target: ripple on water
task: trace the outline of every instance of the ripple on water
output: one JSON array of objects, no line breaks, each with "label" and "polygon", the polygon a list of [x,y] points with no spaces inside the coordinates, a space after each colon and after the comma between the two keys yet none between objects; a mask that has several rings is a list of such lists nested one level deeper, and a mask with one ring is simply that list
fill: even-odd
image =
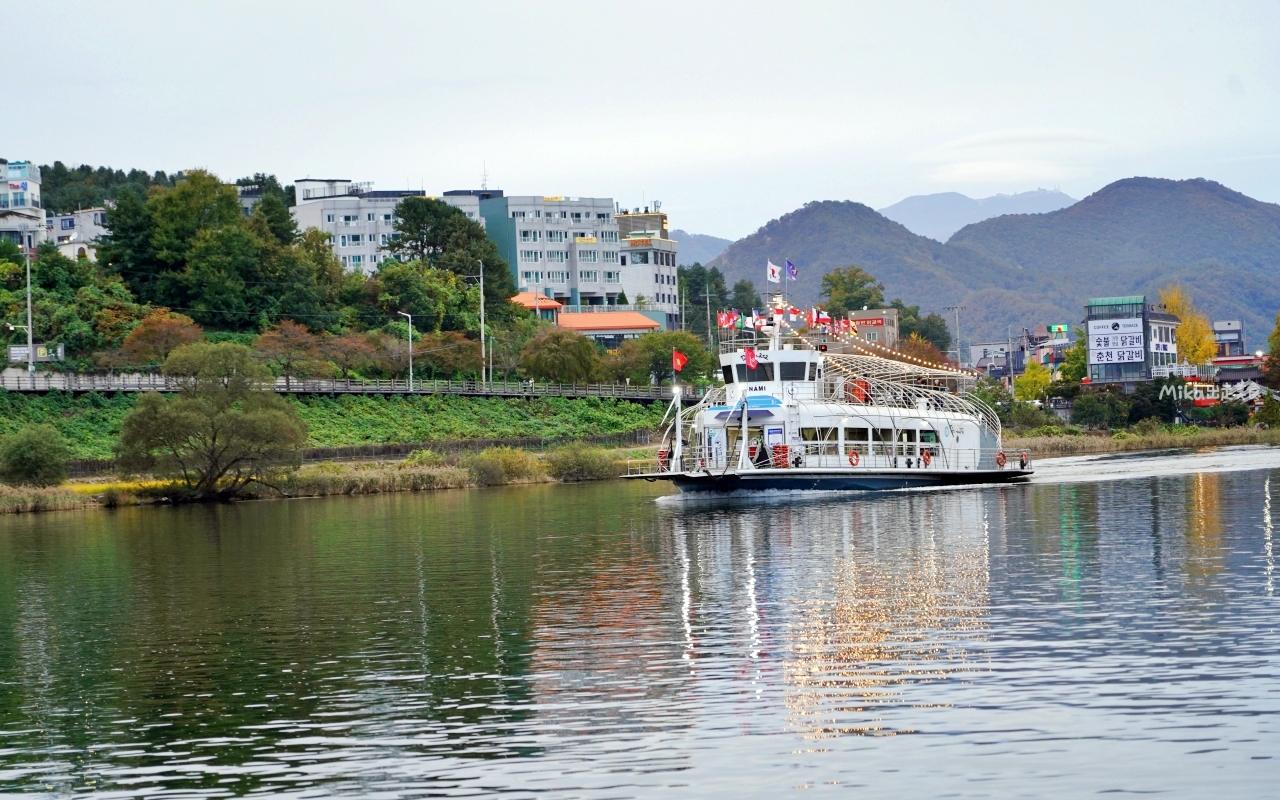
[{"label": "ripple on water", "polygon": [[768,795],[794,789],[864,788],[878,794],[973,796],[1121,791],[1185,796],[1274,794],[1278,675],[1273,500],[1280,474],[1275,447],[1043,460],[1033,484],[940,491],[677,500],[652,485],[557,486],[195,508],[38,515],[0,520],[0,788],[41,795],[187,796],[351,794],[396,797],[535,792],[592,797]]}]

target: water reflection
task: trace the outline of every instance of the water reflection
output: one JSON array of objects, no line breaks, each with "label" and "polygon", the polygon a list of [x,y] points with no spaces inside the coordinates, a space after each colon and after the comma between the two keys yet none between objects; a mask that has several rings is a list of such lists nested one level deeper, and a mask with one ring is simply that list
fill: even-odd
[{"label": "water reflection", "polygon": [[1037,793],[1051,774],[1055,792],[1221,790],[1221,775],[1255,795],[1277,737],[1275,604],[1271,469],[1071,481],[997,489],[693,503],[653,501],[660,488],[642,485],[529,488],[202,508],[13,517],[0,522],[0,789],[76,794],[379,793],[389,796],[512,791],[622,797],[662,792],[764,794],[800,785],[857,784],[877,792],[943,793],[981,773],[973,791]]}]

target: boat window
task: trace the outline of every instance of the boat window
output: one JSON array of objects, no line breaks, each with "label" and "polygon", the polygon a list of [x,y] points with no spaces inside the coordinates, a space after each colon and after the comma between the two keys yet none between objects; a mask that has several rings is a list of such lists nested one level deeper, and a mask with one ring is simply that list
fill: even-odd
[{"label": "boat window", "polygon": [[875,431],[874,441],[883,442],[892,442],[893,440],[894,433],[893,429],[874,429]]},{"label": "boat window", "polygon": [[814,428],[801,428],[801,437],[803,441],[810,442],[818,441],[818,429]]},{"label": "boat window", "polygon": [[805,380],[806,366],[806,362],[781,362],[780,367],[780,376],[782,381],[796,381]]},{"label": "boat window", "polygon": [[920,442],[928,444],[935,444],[939,441],[937,432],[931,429],[920,430]]},{"label": "boat window", "polygon": [[758,362],[758,367],[753,370],[749,370],[744,363],[735,365],[738,382],[751,382],[772,381],[774,377],[773,363],[768,363]]},{"label": "boat window", "polygon": [[811,362],[809,366],[809,374],[808,378],[811,382],[817,380],[818,374],[817,362]]},{"label": "boat window", "polygon": [[845,428],[845,439],[848,441],[856,441],[865,442],[869,440],[869,429],[863,428]]},{"label": "boat window", "polygon": [[731,365],[723,365],[722,370],[725,384],[733,383],[733,369]]},{"label": "boat window", "polygon": [[818,431],[820,440],[826,442],[833,442],[838,440],[838,428],[819,428]]},{"label": "boat window", "polygon": [[899,441],[906,442],[916,442],[916,431],[912,429],[899,430]]}]

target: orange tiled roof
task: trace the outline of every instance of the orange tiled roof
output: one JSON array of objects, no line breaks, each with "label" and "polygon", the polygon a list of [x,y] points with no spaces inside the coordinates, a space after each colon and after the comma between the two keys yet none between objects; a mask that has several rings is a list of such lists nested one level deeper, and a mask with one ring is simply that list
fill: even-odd
[{"label": "orange tiled roof", "polygon": [[[511,298],[511,302],[521,305],[530,310],[534,310],[535,306],[535,292],[520,292]],[[537,308],[541,310],[552,310],[561,308],[563,304],[545,295],[536,296]]]},{"label": "orange tiled roof", "polygon": [[579,331],[626,330],[644,329],[648,330],[659,329],[661,325],[643,314],[632,311],[621,311],[617,312],[581,313],[562,313],[558,315],[559,326]]}]

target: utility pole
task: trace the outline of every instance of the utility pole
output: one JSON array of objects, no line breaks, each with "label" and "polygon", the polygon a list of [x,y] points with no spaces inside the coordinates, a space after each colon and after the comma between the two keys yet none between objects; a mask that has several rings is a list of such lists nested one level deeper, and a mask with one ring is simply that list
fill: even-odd
[{"label": "utility pole", "polygon": [[485,340],[486,336],[485,315],[484,272],[484,265],[482,260],[478,260],[480,268],[480,305],[481,349],[481,382],[483,386],[492,377],[486,378],[486,349]]},{"label": "utility pole", "polygon": [[710,300],[713,295],[711,294],[709,281],[704,287],[704,292],[703,296],[706,302],[707,328],[708,342],[714,351],[714,340],[712,332],[710,310]]},{"label": "utility pole", "polygon": [[408,332],[409,350],[409,392],[413,394],[413,358],[412,354],[413,344],[413,332],[412,315],[405,312],[396,312],[399,314],[408,318],[409,324]]},{"label": "utility pole", "polygon": [[28,364],[28,371],[32,390],[35,391],[34,344],[31,281],[30,242],[24,247],[26,275],[27,344]]},{"label": "utility pole", "polygon": [[962,366],[963,362],[961,356],[961,337],[959,317],[959,312],[968,308],[960,305],[959,306],[945,307],[944,310],[955,311],[956,347],[956,361],[958,366]]}]

